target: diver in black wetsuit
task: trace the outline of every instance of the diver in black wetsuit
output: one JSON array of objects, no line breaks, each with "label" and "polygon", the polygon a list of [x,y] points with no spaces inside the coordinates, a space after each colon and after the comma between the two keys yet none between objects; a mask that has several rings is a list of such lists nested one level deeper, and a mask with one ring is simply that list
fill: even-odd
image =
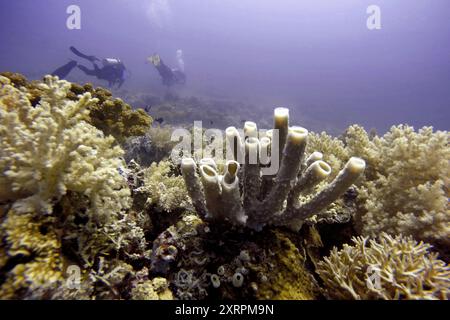
[{"label": "diver in black wetsuit", "polygon": [[[125,80],[125,71],[126,69],[122,61],[119,59],[106,58],[101,60],[94,56],[89,56],[82,53],[72,46],[70,49],[75,55],[81,58],[85,59],[89,61],[93,64],[93,69],[90,69],[82,65],[78,65],[77,61],[72,61],[54,71],[52,74],[56,75],[62,79],[66,77],[76,66],[81,70],[87,75],[96,77],[101,80],[107,80],[110,88],[117,83],[119,88],[122,86]],[[96,61],[101,61],[103,66],[101,68],[97,65]]]},{"label": "diver in black wetsuit", "polygon": [[[184,72],[182,67],[176,69],[172,69],[167,66],[162,60],[159,55],[156,54],[148,58],[148,61],[152,63],[158,71],[162,79],[163,85],[170,87],[176,84],[186,84],[186,76]],[[179,64],[182,62],[181,53],[179,59],[180,57]],[[177,54],[178,56],[178,51]],[[184,62],[183,65],[184,67]]]}]

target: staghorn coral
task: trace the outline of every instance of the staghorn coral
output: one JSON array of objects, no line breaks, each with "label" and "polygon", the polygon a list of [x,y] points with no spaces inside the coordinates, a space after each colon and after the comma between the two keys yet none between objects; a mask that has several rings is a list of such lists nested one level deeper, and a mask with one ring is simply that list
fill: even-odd
[{"label": "staghorn coral", "polygon": [[148,195],[147,204],[154,206],[158,209],[163,211],[170,212],[190,206],[190,199],[189,197],[181,175],[177,174],[173,165],[168,159],[157,164],[153,163],[150,167],[143,170],[144,179],[144,185],[138,191],[144,192]]},{"label": "staghorn coral", "polygon": [[[245,122],[244,133],[247,138],[244,145],[236,128],[231,127],[226,130],[227,139],[233,160],[227,161],[223,175],[219,175],[216,163],[211,159],[203,159],[199,165],[201,184],[197,174],[195,161],[191,158],[182,159],[181,168],[188,192],[196,211],[203,217],[212,220],[226,220],[232,224],[241,225],[260,230],[266,225],[287,225],[298,230],[306,220],[325,209],[346,192],[353,182],[357,180],[366,167],[364,161],[358,158],[351,158],[335,178],[306,202],[300,203],[300,195],[310,194],[316,185],[328,177],[331,172],[330,166],[322,160],[316,158],[316,153],[304,160],[304,155],[309,131],[300,127],[289,127],[289,117],[288,110],[284,108],[276,108],[274,117],[275,129],[273,139],[266,136],[259,140],[255,122]],[[261,180],[261,173],[264,169],[264,162],[260,159],[268,158],[267,154],[270,149],[272,163],[278,161],[276,156],[281,156],[280,167],[276,176],[267,175]],[[239,174],[240,165],[237,160],[244,159],[243,175]],[[239,181],[243,177],[243,200],[241,200]],[[280,136],[279,143],[275,139]]]},{"label": "staghorn coral", "polygon": [[429,252],[431,246],[422,242],[418,243],[409,237],[398,236],[394,237],[382,232],[377,241],[362,237],[353,238],[354,246],[345,245],[339,252],[336,247],[331,251],[330,256],[319,262],[316,270],[324,282],[327,295],[333,299],[448,299],[450,287],[450,268],[442,261],[437,258],[437,254]]},{"label": "staghorn coral", "polygon": [[446,192],[446,185],[450,172],[450,160],[449,134],[441,131],[433,132],[432,127],[425,127],[416,132],[412,127],[402,125],[392,127],[390,131],[382,137],[376,137],[371,140],[363,129],[353,126],[347,133],[346,138],[348,142],[347,147],[350,151],[366,160],[367,164],[367,169],[366,179],[359,184],[358,213],[355,217],[356,224],[361,234],[372,236],[384,231],[391,234],[398,234],[411,235],[418,240],[424,240],[442,248],[450,246],[450,212],[448,208],[448,196]]}]

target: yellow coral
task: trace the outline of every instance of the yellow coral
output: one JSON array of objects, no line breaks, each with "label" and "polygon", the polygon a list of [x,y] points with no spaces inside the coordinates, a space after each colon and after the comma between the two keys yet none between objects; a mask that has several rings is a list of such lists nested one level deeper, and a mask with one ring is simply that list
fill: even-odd
[{"label": "yellow coral", "polygon": [[144,185],[143,189],[148,193],[148,204],[153,205],[162,210],[170,212],[178,208],[186,208],[191,203],[182,176],[171,173],[172,165],[170,161],[163,161],[158,164],[154,163],[148,168],[144,170]]},{"label": "yellow coral", "polygon": [[92,93],[94,97],[101,97],[100,103],[96,103],[90,106],[90,115],[88,121],[90,123],[101,130],[107,135],[111,135],[115,137],[118,142],[123,142],[128,137],[144,135],[151,125],[152,119],[143,109],[133,110],[130,105],[126,104],[120,99],[113,99],[104,93],[105,89],[98,89]]},{"label": "yellow coral", "polygon": [[353,238],[354,246],[345,245],[339,252],[336,247],[332,250],[330,256],[318,263],[317,271],[326,286],[326,292],[329,297],[335,299],[448,299],[450,286],[450,268],[442,261],[437,258],[437,254],[429,252],[431,246],[422,242],[418,243],[409,237],[398,236],[392,237],[383,232],[377,241],[362,237]]},{"label": "yellow coral", "polygon": [[148,280],[137,284],[131,291],[132,300],[173,300],[173,295],[168,286],[168,282],[165,278],[157,277],[152,280]]},{"label": "yellow coral", "polygon": [[268,263],[250,266],[253,271],[262,273],[268,278],[258,284],[257,299],[272,300],[312,300],[316,298],[317,290],[311,274],[307,270],[305,266],[305,258],[299,251],[289,238],[280,231],[272,231],[268,238],[270,239],[272,256]]},{"label": "yellow coral", "polygon": [[0,298],[5,299],[10,299],[25,295],[30,298],[31,297],[38,298],[47,291],[55,290],[62,283],[63,279],[62,270],[63,266],[60,257],[60,243],[56,233],[43,227],[52,223],[52,219],[48,217],[38,222],[31,213],[19,214],[11,210],[0,226],[0,234],[4,240],[3,249],[9,253],[4,257],[5,261],[16,259],[13,267],[5,276],[5,280],[0,287]]}]

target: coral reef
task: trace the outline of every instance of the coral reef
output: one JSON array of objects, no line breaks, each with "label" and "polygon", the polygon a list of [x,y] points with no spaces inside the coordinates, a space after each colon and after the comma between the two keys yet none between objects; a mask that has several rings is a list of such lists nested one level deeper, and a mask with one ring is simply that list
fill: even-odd
[{"label": "coral reef", "polygon": [[88,113],[87,107],[96,102],[88,92],[75,101],[67,99],[71,84],[49,76],[45,80],[34,84],[40,91],[39,103],[32,106],[29,91],[24,87],[16,89],[8,78],[0,77],[0,166],[2,173],[0,180],[0,199],[2,210],[0,229],[2,240],[0,279],[0,297],[15,298],[88,297],[94,295],[112,297],[105,292],[112,292],[112,286],[97,289],[94,280],[92,286],[75,294],[64,286],[67,266],[74,265],[81,269],[88,279],[100,271],[113,272],[100,266],[100,260],[115,255],[133,263],[138,255],[145,260],[145,246],[143,231],[126,211],[130,205],[130,193],[125,177],[120,173],[125,163],[120,157],[123,153],[119,146],[114,146],[114,137],[104,137],[103,133],[83,120]]},{"label": "coral reef", "polygon": [[[312,275],[307,270],[306,265],[306,259],[286,234],[279,231],[274,231],[268,238],[271,242],[273,255],[265,255],[268,257],[264,263],[253,264],[250,268],[253,272],[257,272],[259,279],[256,294],[256,299],[271,300],[312,300],[318,297],[318,287]],[[272,269],[276,270],[275,273]]]},{"label": "coral reef", "polygon": [[51,216],[38,221],[32,214],[21,214],[11,211],[1,223],[0,234],[2,240],[1,247],[6,251],[3,255],[3,261],[0,265],[0,270],[10,269],[4,277],[0,286],[0,297],[3,299],[11,299],[21,295],[31,298],[37,298],[40,296],[47,296],[58,287],[64,283],[63,270],[63,262],[60,258],[61,245],[54,230],[49,230],[45,233],[41,231],[53,223]]},{"label": "coral reef", "polygon": [[[351,185],[359,178],[365,167],[365,162],[358,158],[350,158],[346,165],[333,180],[305,203],[300,203],[299,198],[301,194],[310,194],[316,185],[330,175],[331,167],[323,161],[316,159],[318,153],[305,158],[305,150],[309,131],[300,127],[289,127],[289,111],[284,108],[276,108],[274,116],[274,132],[281,137],[278,142],[276,138],[261,137],[261,142],[258,138],[256,124],[247,122],[244,131],[246,137],[245,148],[237,129],[232,126],[226,130],[228,145],[233,154],[233,160],[227,161],[223,175],[219,175],[216,165],[212,159],[199,164],[200,179],[197,175],[195,161],[191,158],[183,158],[181,168],[190,197],[196,210],[201,216],[211,220],[226,220],[233,224],[246,226],[260,231],[266,225],[288,226],[299,230],[305,221],[325,209],[346,192]],[[261,159],[266,157],[270,148],[272,157],[275,153],[274,163],[280,156],[280,167],[275,177],[267,176],[262,181],[261,176],[264,165]],[[239,182],[239,158],[245,158],[243,170],[243,201],[241,202]]]},{"label": "coral reef", "polygon": [[136,161],[141,167],[149,167],[154,162],[159,162],[169,157],[173,148],[176,144],[176,142],[171,141],[171,136],[174,129],[169,126],[158,126],[152,127],[143,136],[128,138],[124,145],[125,155],[125,159],[128,163],[132,160]]},{"label": "coral reef", "polygon": [[[98,99],[98,102],[89,108],[90,112],[87,121],[97,128],[103,131],[107,135],[111,135],[120,143],[124,143],[127,137],[141,136],[145,134],[152,124],[153,119],[142,109],[133,110],[130,105],[126,104],[120,98],[113,98],[110,92],[102,88],[92,89],[88,86],[83,87],[86,91],[91,93],[94,98]],[[74,83],[71,90],[77,94],[81,94],[82,90],[75,89]]]},{"label": "coral reef", "polygon": [[[7,78],[2,77],[0,92],[0,146],[1,150],[0,168],[3,173],[0,179],[0,202],[14,202],[15,209],[22,212],[37,211],[48,214],[52,212],[52,205],[69,191],[84,193],[90,199],[91,207],[99,221],[103,221],[113,212],[127,206],[129,199],[129,191],[124,187],[124,180],[117,170],[125,164],[119,158],[123,152],[119,147],[113,147],[113,139],[104,137],[103,133],[81,119],[88,113],[87,107],[95,102],[88,93],[84,95],[76,102],[67,101],[66,96],[71,84],[47,76],[44,83],[39,84],[42,91],[40,103],[33,107],[30,103],[25,93],[13,87]],[[110,206],[114,201],[114,211]]]},{"label": "coral reef", "polygon": [[346,245],[339,251],[334,247],[329,257],[318,263],[317,271],[324,282],[327,296],[334,299],[429,299],[449,299],[450,290],[450,267],[437,258],[437,254],[430,252],[430,244],[419,243],[408,237],[398,236],[394,237],[382,232],[377,241],[362,237],[353,238],[354,246]]},{"label": "coral reef", "polygon": [[317,284],[305,265],[306,258],[301,254],[304,250],[299,248],[289,239],[296,234],[280,230],[274,230],[266,233],[244,234],[242,232],[230,229],[228,225],[212,224],[203,221],[194,215],[187,213],[177,223],[171,226],[161,233],[154,242],[151,267],[151,274],[168,277],[173,286],[173,291],[176,298],[181,299],[250,299],[316,299],[319,295]]},{"label": "coral reef", "polygon": [[164,124],[187,127],[191,126],[193,122],[202,120],[203,127],[224,129],[228,126],[233,125],[238,126],[248,119],[255,115],[255,110],[259,110],[259,106],[247,104],[239,101],[216,98],[180,96],[172,92],[160,97],[151,96],[147,93],[126,93],[123,98],[132,105],[143,107],[151,114],[154,119],[162,119]]},{"label": "coral reef", "polygon": [[131,292],[132,300],[173,300],[173,296],[168,286],[168,281],[164,278],[157,277],[152,280],[148,280],[137,283],[132,287]]},{"label": "coral reef", "polygon": [[[431,249],[431,245],[446,261],[449,248],[449,135],[426,127],[416,132],[406,125],[396,126],[381,138],[354,124],[338,139],[323,133],[312,133],[301,127],[289,127],[289,110],[280,107],[275,110],[273,130],[258,130],[256,123],[241,119],[252,114],[253,109],[243,112],[244,105],[167,95],[164,99],[146,96],[147,109],[161,118],[160,124],[151,128],[152,119],[142,110],[136,111],[105,89],[69,83],[50,76],[41,81],[29,81],[19,74],[5,73],[0,78],[0,299],[123,299],[146,300],[199,299],[449,299],[450,269]],[[181,164],[167,159],[176,143],[171,141],[172,127],[161,122],[188,123],[205,117],[212,120],[203,127],[184,127],[196,138],[190,141],[190,154],[177,149]],[[208,136],[205,126],[223,127],[227,123],[244,126],[243,133],[231,126],[225,130],[224,149],[213,149],[218,145],[215,136]],[[221,107],[234,110],[234,116],[224,116]],[[225,149],[226,159],[219,153]]]},{"label": "coral reef", "polygon": [[[144,135],[150,127],[153,120],[143,109],[133,110],[130,105],[124,103],[121,99],[113,98],[111,92],[101,87],[94,89],[91,84],[86,84],[82,86],[71,82],[69,89],[65,92],[67,100],[78,101],[80,96],[90,92],[91,97],[96,99],[85,108],[91,112],[83,114],[83,119],[90,124],[103,131],[105,135],[112,135],[119,143],[123,143],[126,138],[136,136]],[[29,82],[23,75],[8,72],[0,74],[10,80],[11,84],[17,88],[24,88],[28,99],[33,107],[39,103],[44,92],[40,81],[33,81]]]},{"label": "coral reef", "polygon": [[144,179],[144,184],[139,191],[147,193],[147,204],[156,207],[159,211],[171,212],[179,208],[185,208],[190,206],[190,199],[180,174],[176,172],[176,168],[169,160],[158,162],[158,164],[154,163],[149,167],[143,170]]},{"label": "coral reef", "polygon": [[368,134],[361,128],[357,126],[350,127],[346,134],[347,148],[352,153],[365,159],[367,164],[366,176],[359,184],[358,210],[355,219],[359,231],[364,235],[373,236],[383,231],[393,235],[398,234],[411,235],[417,240],[423,240],[441,248],[448,248],[450,244],[450,212],[448,208],[448,179],[450,172],[450,160],[449,133],[440,131],[434,132],[431,127],[425,127],[416,132],[411,126],[393,126],[390,131],[383,136],[369,139]]}]

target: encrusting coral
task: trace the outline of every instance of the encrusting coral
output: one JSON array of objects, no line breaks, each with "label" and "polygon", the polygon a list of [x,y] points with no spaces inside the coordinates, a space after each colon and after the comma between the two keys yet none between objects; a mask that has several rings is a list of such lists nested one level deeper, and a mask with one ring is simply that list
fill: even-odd
[{"label": "encrusting coral", "polygon": [[[311,193],[316,185],[330,175],[331,167],[323,161],[318,153],[313,153],[306,159],[305,152],[309,131],[300,127],[289,127],[289,111],[283,107],[275,110],[274,131],[259,140],[256,124],[252,122],[246,122],[244,133],[246,138],[244,146],[237,128],[231,127],[226,130],[228,146],[232,152],[234,159],[227,161],[223,175],[219,175],[216,163],[211,159],[203,159],[199,165],[200,179],[197,175],[197,166],[193,158],[183,158],[181,164],[181,170],[194,207],[201,216],[213,220],[227,220],[232,223],[260,230],[266,225],[289,226],[298,230],[306,220],[326,208],[346,192],[351,185],[360,177],[365,167],[365,162],[358,158],[351,158],[335,178],[306,202],[300,204],[299,195]],[[261,159],[269,159],[269,151],[272,157],[272,164],[280,159],[280,166],[277,175],[261,177],[265,163]],[[242,202],[239,184],[240,175],[243,179],[243,198]],[[240,165],[237,160],[244,159],[243,174],[239,173]]]},{"label": "encrusting coral", "polygon": [[318,263],[317,272],[325,283],[327,297],[334,299],[381,299],[394,300],[403,299],[448,299],[450,292],[450,267],[437,258],[437,254],[430,252],[431,246],[422,242],[418,243],[409,237],[399,236],[394,237],[382,232],[377,241],[370,240],[366,237],[359,237],[353,238],[354,246],[345,244],[339,252],[335,246],[329,257]]}]

